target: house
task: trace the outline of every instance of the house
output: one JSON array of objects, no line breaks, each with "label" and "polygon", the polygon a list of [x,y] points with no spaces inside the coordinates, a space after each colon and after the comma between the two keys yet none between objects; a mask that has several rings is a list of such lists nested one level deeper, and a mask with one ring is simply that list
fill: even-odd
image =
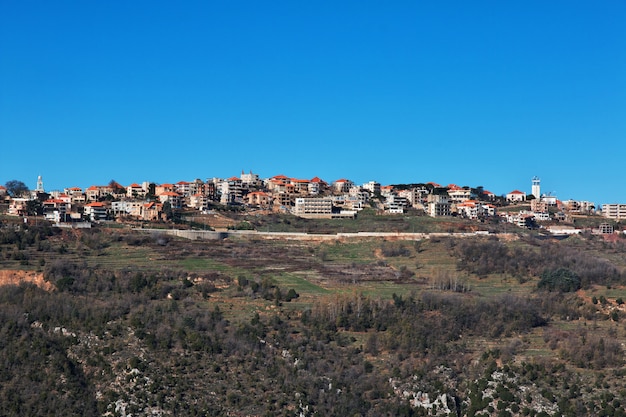
[{"label": "house", "polygon": [[134,183],[126,187],[126,196],[130,198],[137,198],[145,196],[146,192],[146,191],[141,185]]},{"label": "house", "polygon": [[337,194],[348,193],[350,188],[354,185],[352,181],[345,179],[340,179],[335,181],[332,185],[332,191]]},{"label": "house", "polygon": [[523,192],[518,190],[514,190],[506,195],[506,200],[510,202],[522,202],[526,200],[526,193]]},{"label": "house", "polygon": [[191,195],[189,198],[189,202],[188,206],[195,209],[200,210],[205,210],[208,206],[208,198],[205,194],[199,193],[198,193]]},{"label": "house", "polygon": [[298,179],[292,178],[290,181],[294,188],[294,193],[302,195],[307,195],[309,192],[309,182],[311,181],[304,179]]},{"label": "house", "polygon": [[325,193],[328,189],[328,184],[324,181],[318,177],[315,177],[310,180],[308,188],[309,188],[309,195],[314,195],[321,194]]},{"label": "house", "polygon": [[270,207],[271,201],[271,197],[268,193],[260,191],[255,191],[257,192],[252,192],[248,193],[245,197],[246,202],[248,205],[258,207],[264,209]]},{"label": "house", "polygon": [[141,207],[143,204],[143,202],[134,200],[122,200],[118,201],[111,202],[111,211],[114,217],[124,216],[128,216],[136,218],[139,218],[141,214]]},{"label": "house", "polygon": [[16,216],[23,216],[27,215],[28,207],[28,202],[31,199],[25,198],[12,198],[9,203],[8,212],[6,214]]},{"label": "house", "polygon": [[101,202],[92,202],[85,205],[84,208],[83,215],[88,219],[93,222],[94,221],[103,220],[107,219],[107,208],[105,204]]},{"label": "house", "polygon": [[394,191],[394,187],[391,185],[385,185],[387,186],[382,186],[380,187],[380,191],[381,195],[386,197],[387,196],[391,195]]},{"label": "house", "polygon": [[162,204],[153,202],[145,203],[141,206],[140,213],[140,218],[145,221],[158,221],[164,219],[163,206]]},{"label": "house", "polygon": [[74,204],[84,204],[87,200],[86,194],[83,191],[80,187],[70,187],[64,189],[63,193],[69,196],[70,196],[71,202]]},{"label": "house", "polygon": [[103,194],[102,195],[102,190],[99,186],[92,185],[85,190],[86,200],[89,201],[97,201]]},{"label": "house", "polygon": [[515,224],[520,227],[527,228],[531,227],[535,220],[534,213],[522,210],[521,212],[510,214],[512,213],[504,213],[504,216],[507,222]]},{"label": "house", "polygon": [[163,183],[165,184],[155,185],[155,196],[159,196],[161,194],[165,192],[174,192],[175,188],[174,184],[168,183]]},{"label": "house", "polygon": [[180,181],[175,184],[174,185],[174,191],[181,195],[182,197],[186,197],[190,195],[192,190],[193,183],[185,181]]},{"label": "house", "polygon": [[65,220],[66,214],[71,211],[71,201],[68,195],[63,195],[67,198],[63,199],[57,198],[45,200],[42,204],[43,206],[43,214],[46,219],[57,223]]},{"label": "house", "polygon": [[173,192],[164,192],[158,195],[158,199],[162,204],[169,203],[172,209],[178,209],[182,208],[182,199],[181,195],[177,193],[172,191]]},{"label": "house", "polygon": [[479,198],[483,198],[481,199],[492,201],[496,199],[496,195],[492,192],[487,190],[483,190],[482,193],[482,195],[479,195]]},{"label": "house", "polygon": [[483,206],[476,201],[472,200],[467,200],[460,203],[456,204],[456,209],[458,214],[463,216],[469,219],[473,219],[474,220],[479,218],[479,216],[483,214]]}]

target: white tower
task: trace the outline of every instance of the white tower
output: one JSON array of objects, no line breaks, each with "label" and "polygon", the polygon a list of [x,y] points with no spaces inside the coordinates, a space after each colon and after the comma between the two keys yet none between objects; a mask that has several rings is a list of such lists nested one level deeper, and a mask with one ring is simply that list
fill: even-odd
[{"label": "white tower", "polygon": [[535,198],[539,200],[541,199],[540,188],[540,181],[539,177],[536,176],[532,178],[532,184],[531,193]]},{"label": "white tower", "polygon": [[34,191],[42,193],[44,192],[44,189],[42,177],[43,176],[39,175],[37,181],[37,183],[36,190]]}]

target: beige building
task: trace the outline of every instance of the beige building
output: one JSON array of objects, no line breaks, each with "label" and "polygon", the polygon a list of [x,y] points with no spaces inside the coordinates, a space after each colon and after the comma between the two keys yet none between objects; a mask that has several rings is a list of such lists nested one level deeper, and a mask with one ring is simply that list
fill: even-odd
[{"label": "beige building", "polygon": [[614,219],[626,219],[626,204],[602,204],[602,216],[607,218]]}]

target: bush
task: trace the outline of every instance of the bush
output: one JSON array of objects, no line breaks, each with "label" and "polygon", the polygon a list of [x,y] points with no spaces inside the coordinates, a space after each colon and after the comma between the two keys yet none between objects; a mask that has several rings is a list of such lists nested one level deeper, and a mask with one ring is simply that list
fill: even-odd
[{"label": "bush", "polygon": [[538,288],[550,291],[570,292],[575,291],[581,288],[581,280],[575,273],[565,268],[559,268],[555,270],[547,270],[542,273],[541,278],[538,284]]}]

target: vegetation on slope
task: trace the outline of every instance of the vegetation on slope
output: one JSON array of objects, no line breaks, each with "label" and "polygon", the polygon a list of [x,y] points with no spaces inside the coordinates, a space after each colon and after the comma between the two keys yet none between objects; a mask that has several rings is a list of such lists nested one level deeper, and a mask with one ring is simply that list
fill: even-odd
[{"label": "vegetation on slope", "polygon": [[[366,240],[327,243],[275,241],[248,239],[201,242],[116,230],[65,231],[33,226],[0,228],[0,268],[38,270],[57,290],[47,291],[28,283],[0,287],[0,369],[0,414],[5,415],[230,415],[456,415],[460,416],[555,415],[622,415],[626,396],[623,358],[626,329],[622,323],[624,288],[623,241],[608,243],[592,237],[547,241],[529,237],[508,241],[487,237],[464,239],[441,238],[418,242]],[[579,277],[581,289],[575,293],[539,284],[562,277]]]}]

